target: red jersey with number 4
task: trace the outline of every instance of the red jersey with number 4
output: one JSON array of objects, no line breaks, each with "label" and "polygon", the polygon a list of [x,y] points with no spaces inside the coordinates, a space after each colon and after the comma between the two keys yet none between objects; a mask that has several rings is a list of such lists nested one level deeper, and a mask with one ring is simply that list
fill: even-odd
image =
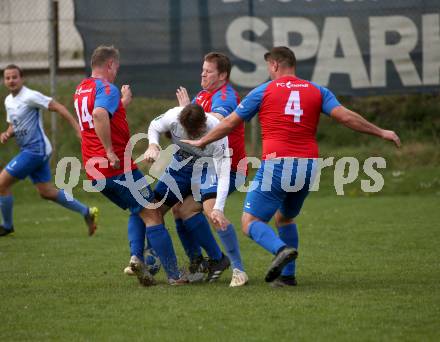
[{"label": "red jersey with number 4", "polygon": [[[87,78],[82,81],[76,89],[74,97],[74,104],[76,112],[78,116],[82,137],[82,150],[83,162],[89,179],[101,179],[116,176],[137,168],[129,155],[126,159],[124,163],[124,153],[130,138],[128,123],[126,119],[126,113],[121,101],[120,93],[116,86],[104,80],[93,78]],[[111,139],[114,152],[120,160],[121,165],[119,169],[114,169],[109,165],[104,147],[96,133],[92,116],[93,110],[98,107],[103,108],[108,112],[110,120]]]},{"label": "red jersey with number 4", "polygon": [[[200,91],[194,99],[193,102],[202,106],[205,112],[214,112],[226,117],[236,108],[240,101],[238,93],[234,90],[230,84],[227,83],[213,92],[209,92],[205,90]],[[244,123],[242,123],[231,132],[228,136],[229,147],[232,148],[233,152],[231,160],[231,170],[240,172],[246,174],[247,168],[244,133],[245,135]],[[240,160],[245,160],[239,164]]]},{"label": "red jersey with number 4", "polygon": [[316,138],[316,134],[320,113],[330,114],[332,110],[340,104],[332,93],[327,89],[312,82],[300,79],[294,76],[286,76],[264,83],[250,92],[243,100],[235,111],[243,120],[250,120],[255,114],[259,113],[259,119],[262,131],[263,149],[262,159],[282,157],[317,158],[319,153]]}]

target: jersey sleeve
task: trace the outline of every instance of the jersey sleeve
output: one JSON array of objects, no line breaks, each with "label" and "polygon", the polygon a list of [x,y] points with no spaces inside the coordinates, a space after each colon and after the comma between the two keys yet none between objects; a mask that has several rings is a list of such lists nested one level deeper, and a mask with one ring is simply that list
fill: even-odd
[{"label": "jersey sleeve", "polygon": [[174,107],[163,114],[155,118],[150,124],[148,130],[148,134],[149,144],[153,143],[159,145],[159,140],[160,134],[171,130],[172,123],[178,123],[178,117],[183,107]]},{"label": "jersey sleeve", "polygon": [[4,104],[6,115],[6,120],[8,124],[12,123],[11,120],[10,116],[8,112],[6,103],[7,103],[9,96],[9,95],[5,98],[4,103]]},{"label": "jersey sleeve", "polygon": [[229,114],[233,112],[237,105],[237,98],[233,90],[228,88],[224,95],[219,91],[214,94],[212,98],[211,111],[219,114],[226,118]]},{"label": "jersey sleeve", "polygon": [[214,163],[218,179],[217,195],[216,200],[213,208],[224,212],[224,209],[229,190],[230,174],[230,168],[231,162],[229,148],[228,144],[228,140],[226,137],[212,143],[215,144],[215,150],[213,156]]},{"label": "jersey sleeve", "polygon": [[258,112],[263,98],[264,93],[267,87],[271,81],[269,81],[259,86],[251,91],[242,101],[237,107],[235,111],[243,120],[248,121],[252,119]]},{"label": "jersey sleeve", "polygon": [[320,91],[322,99],[322,105],[321,110],[324,114],[329,115],[333,109],[341,105],[340,103],[332,92],[328,89],[322,86],[316,84],[312,82],[312,84],[316,86]]},{"label": "jersey sleeve", "polygon": [[118,89],[112,84],[107,83],[105,84],[97,84],[95,97],[94,108],[100,107],[104,109],[112,116],[116,111],[119,105],[120,99],[120,93]]},{"label": "jersey sleeve", "polygon": [[29,106],[44,109],[48,109],[49,104],[52,100],[52,98],[44,95],[41,93],[37,91],[29,89],[26,95],[25,103],[26,102]]}]

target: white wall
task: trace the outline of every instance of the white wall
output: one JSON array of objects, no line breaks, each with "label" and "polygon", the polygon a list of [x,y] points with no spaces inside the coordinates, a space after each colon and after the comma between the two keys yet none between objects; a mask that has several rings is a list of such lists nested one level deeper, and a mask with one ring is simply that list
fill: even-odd
[{"label": "white wall", "polygon": [[[49,4],[49,0],[0,0],[0,68],[12,63],[17,64],[24,68],[48,68],[49,25],[48,20]],[[74,25],[74,15],[73,0],[59,0],[59,37],[60,59],[60,67],[84,67],[83,54],[83,44],[81,38]]]}]

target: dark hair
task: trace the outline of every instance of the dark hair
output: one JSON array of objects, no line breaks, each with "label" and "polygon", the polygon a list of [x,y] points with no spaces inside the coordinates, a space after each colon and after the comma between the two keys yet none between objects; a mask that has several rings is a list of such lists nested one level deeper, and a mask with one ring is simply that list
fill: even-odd
[{"label": "dark hair", "polygon": [[93,52],[91,59],[91,66],[92,68],[96,66],[103,66],[109,59],[113,59],[119,61],[119,50],[117,49],[112,45],[113,46],[109,46],[99,45]]},{"label": "dark hair", "polygon": [[179,116],[179,121],[187,133],[190,138],[197,138],[201,136],[205,132],[206,128],[206,124],[207,118],[205,113],[202,107],[196,104],[190,104],[185,106],[181,112]]},{"label": "dark hair", "polygon": [[231,63],[229,58],[224,54],[217,52],[210,52],[204,56],[204,61],[210,62],[212,63],[216,63],[218,72],[221,74],[222,73],[227,73],[227,77],[228,81],[230,76],[231,70]]},{"label": "dark hair", "polygon": [[18,70],[20,78],[21,77],[23,77],[23,72],[21,68],[14,64],[10,64],[8,65],[4,68],[4,72],[6,70]]},{"label": "dark hair", "polygon": [[285,67],[296,68],[296,58],[294,52],[290,49],[286,47],[282,46],[278,47],[274,47],[268,52],[264,54],[264,57],[265,61],[273,60]]}]

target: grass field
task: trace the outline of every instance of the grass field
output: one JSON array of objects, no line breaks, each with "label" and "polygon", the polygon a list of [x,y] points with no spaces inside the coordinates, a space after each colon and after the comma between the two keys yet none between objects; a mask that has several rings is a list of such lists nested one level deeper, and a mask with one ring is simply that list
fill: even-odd
[{"label": "grass field", "polygon": [[[135,279],[121,273],[129,258],[126,233],[127,215],[96,194],[79,193],[81,199],[101,208],[100,226],[96,236],[89,238],[81,218],[51,203],[39,199],[28,181],[16,185],[15,236],[0,239],[0,316],[2,320],[0,341],[51,340],[86,341],[194,341],[322,341],[326,340],[355,341],[435,341],[440,339],[440,270],[439,266],[440,244],[438,225],[440,218],[438,194],[359,197],[315,193],[310,196],[298,221],[301,240],[298,273],[299,287],[286,289],[273,289],[263,281],[265,271],[272,257],[239,232],[242,253],[250,279],[248,287],[229,289],[230,270],[217,283],[173,287],[166,285],[163,273],[158,274],[159,285],[151,288],[140,287]],[[228,202],[228,213],[234,222],[239,222],[243,194],[234,194]],[[172,226],[168,220],[179,258],[183,264],[183,253]]]},{"label": "grass field", "polygon": [[[300,250],[297,275],[299,284],[296,288],[273,289],[264,282],[264,275],[272,257],[266,252],[239,232],[242,254],[251,283],[245,288],[229,289],[230,270],[215,284],[199,284],[176,288],[166,285],[163,273],[158,274],[159,285],[151,288],[140,287],[136,279],[125,276],[122,271],[129,259],[126,232],[127,215],[99,195],[75,192],[82,201],[100,207],[100,226],[96,236],[89,238],[81,218],[54,204],[39,199],[28,180],[15,186],[15,237],[0,238],[0,341],[192,341],[196,340],[213,341],[440,341],[440,240],[439,231],[440,213],[439,140],[440,134],[439,95],[421,95],[349,99],[351,105],[379,125],[399,131],[404,145],[400,150],[371,137],[353,133],[323,117],[318,134],[322,157],[334,156],[336,161],[343,157],[356,156],[360,162],[359,178],[344,188],[346,196],[335,196],[333,167],[324,170],[319,192],[311,194],[299,218]],[[175,105],[175,100],[135,98],[128,111],[131,133],[144,132],[150,119]],[[362,171],[363,160],[371,156],[383,156],[387,161],[387,169],[382,171],[386,184],[379,194],[368,194],[360,190],[361,179],[368,179]],[[57,143],[58,156],[79,156],[79,146],[70,128],[60,119]],[[227,213],[238,228],[244,194],[236,193],[228,200]],[[58,86],[58,99],[72,110],[72,94],[75,84],[65,83]],[[0,169],[18,152],[13,142],[0,147]],[[167,220],[181,265],[184,264],[183,252],[168,216]],[[145,151],[145,144],[136,147],[137,155]],[[36,89],[49,93],[46,85],[38,85]],[[5,87],[0,89],[0,98],[5,98]],[[51,117],[46,112],[45,120],[47,128]],[[6,127],[5,122],[0,122],[0,131]]]}]

